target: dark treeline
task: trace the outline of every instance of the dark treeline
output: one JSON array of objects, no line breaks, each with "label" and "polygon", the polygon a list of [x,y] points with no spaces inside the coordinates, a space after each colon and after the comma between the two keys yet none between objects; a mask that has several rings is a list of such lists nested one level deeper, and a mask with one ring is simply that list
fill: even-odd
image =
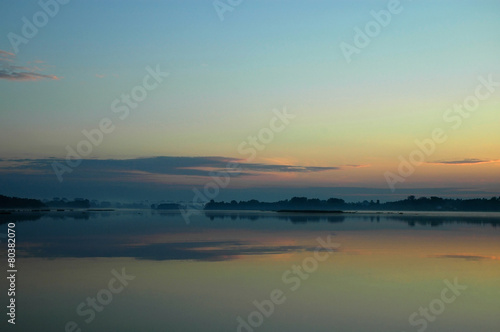
[{"label": "dark treeline", "polygon": [[62,199],[55,198],[55,199],[48,201],[43,202],[49,207],[58,208],[69,208],[82,209],[89,208],[90,206],[90,202],[88,199],[78,198],[74,199],[76,200],[71,201],[64,198]]},{"label": "dark treeline", "polygon": [[89,200],[80,198],[71,201],[71,200],[55,198],[52,200],[40,201],[42,200],[24,198],[10,197],[0,195],[0,209],[33,209],[56,208],[71,208],[80,209],[89,208],[90,204]]},{"label": "dark treeline", "polygon": [[142,202],[126,203],[92,200],[81,198],[70,199],[55,197],[51,199],[44,199],[44,200],[10,197],[0,195],[0,209],[47,209],[51,208],[66,209],[87,209],[91,208],[102,209],[120,208],[127,209],[145,209],[150,207],[150,204],[146,202]]},{"label": "dark treeline", "polygon": [[403,200],[381,203],[377,200],[350,203],[338,198],[331,198],[327,200],[311,199],[304,197],[294,197],[288,200],[284,200],[275,202],[261,202],[257,200],[222,202],[216,202],[212,200],[205,205],[205,210],[261,210],[268,211],[291,210],[322,210],[326,211],[343,210],[360,210],[383,211],[477,211],[500,211],[500,197],[469,199],[455,199],[435,197],[420,197],[410,196]]},{"label": "dark treeline", "polygon": [[[500,197],[469,199],[457,199],[434,197],[420,197],[410,196],[403,200],[382,203],[378,201],[347,202],[339,198],[332,198],[325,200],[314,198],[310,199],[306,197],[294,197],[290,199],[273,202],[261,202],[255,199],[247,201],[216,202],[212,200],[205,205],[204,210],[251,210],[274,211],[286,210],[319,211],[346,211],[359,210],[382,211],[493,211],[500,212]],[[44,201],[33,199],[10,197],[0,195],[0,209],[38,209],[51,208],[84,209],[95,207],[104,208],[116,205],[101,203],[81,198],[72,200],[56,198]],[[136,204],[120,204],[119,208],[151,208],[157,210],[178,210],[181,204],[167,203],[148,205],[144,203]]]},{"label": "dark treeline", "polygon": [[151,205],[151,209],[162,210],[178,210],[182,207],[181,206],[180,204],[170,203],[165,203],[161,204],[153,204]]},{"label": "dark treeline", "polygon": [[13,197],[9,197],[1,195],[0,196],[0,208],[42,208],[47,207],[46,205],[39,200],[35,199],[30,199]]}]

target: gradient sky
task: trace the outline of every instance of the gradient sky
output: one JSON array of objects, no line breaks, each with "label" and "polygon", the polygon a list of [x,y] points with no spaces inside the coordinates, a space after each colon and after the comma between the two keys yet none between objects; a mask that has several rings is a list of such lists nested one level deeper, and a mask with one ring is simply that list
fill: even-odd
[{"label": "gradient sky", "polygon": [[[16,50],[8,39],[11,33],[23,36],[23,16],[30,22],[41,9],[37,1],[4,0],[0,17],[0,194],[42,198],[56,196],[121,199],[156,199],[191,200],[193,187],[201,190],[210,180],[209,171],[224,170],[228,161],[243,163],[242,173],[234,178],[216,199],[249,198],[271,199],[288,198],[297,193],[310,196],[327,197],[334,195],[355,199],[365,196],[388,198],[410,194],[453,196],[493,196],[500,192],[500,85],[466,118],[444,121],[445,112],[474,94],[481,76],[500,83],[500,3],[496,1],[400,1],[401,12],[347,63],[339,45],[343,42],[353,44],[356,26],[362,29],[373,19],[369,12],[387,9],[388,1],[244,1],[220,18],[212,1],[72,1],[60,7],[58,13]],[[112,120],[115,129],[60,182],[51,167],[54,160],[64,164],[67,146],[74,148],[85,138],[81,131],[97,128],[104,117]],[[441,128],[448,138],[391,192],[384,175],[388,172],[398,175],[399,157],[407,158],[417,147],[414,141],[430,139],[435,128]],[[142,83],[149,67],[170,73],[123,121],[112,110],[112,102]],[[237,148],[251,136],[268,127],[274,111],[285,109],[296,117],[251,159]]]}]

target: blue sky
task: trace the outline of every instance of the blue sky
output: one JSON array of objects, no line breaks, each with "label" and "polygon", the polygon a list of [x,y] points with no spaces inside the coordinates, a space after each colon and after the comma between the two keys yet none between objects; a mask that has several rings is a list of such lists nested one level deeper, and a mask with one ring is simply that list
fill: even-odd
[{"label": "blue sky", "polygon": [[[242,159],[237,149],[240,143],[267,125],[274,109],[286,108],[298,117],[251,162],[273,166],[319,167],[322,171],[257,174],[233,183],[234,189],[292,186],[296,188],[318,187],[356,187],[387,188],[384,172],[397,170],[400,155],[406,156],[415,149],[414,140],[427,138],[433,129],[443,125],[442,115],[445,110],[474,92],[478,76],[493,75],[500,82],[500,2],[493,1],[401,1],[402,12],[392,16],[390,24],[347,63],[339,46],[341,42],[353,43],[355,26],[362,28],[372,20],[371,11],[387,10],[389,1],[243,1],[220,20],[212,1],[72,1],[60,7],[58,13],[16,52],[9,41],[8,33],[22,34],[23,16],[30,20],[41,8],[37,1],[22,2],[5,0],[1,14],[0,68],[8,73],[0,82],[0,157],[5,163],[18,159],[30,159],[65,158],[67,145],[75,147],[83,138],[81,131],[95,128],[103,118],[113,116],[110,104],[142,82],[148,67],[159,67],[170,75],[123,121],[115,122],[116,129],[85,158],[102,160],[166,157],[213,157]],[[499,92],[495,91],[427,161],[400,188],[462,188],[483,193],[498,192],[500,184],[495,177],[498,172],[498,120]],[[170,192],[181,190],[190,192],[193,186],[203,186],[208,178],[185,175],[159,179],[152,174],[135,174],[131,183],[151,183]],[[41,196],[36,188],[50,186],[56,195],[62,186],[49,168],[37,177],[32,174],[33,191],[24,190],[24,196]],[[23,194],[7,179],[13,175],[10,168],[0,172],[5,194]],[[475,158],[485,163],[434,165],[435,161],[462,161]],[[75,170],[67,177],[86,177],[84,167]],[[12,78],[16,71],[31,79],[20,80]],[[26,168],[14,171],[27,177]],[[45,176],[52,177],[54,184],[46,183]],[[106,188],[106,180],[100,180],[99,185]]]}]

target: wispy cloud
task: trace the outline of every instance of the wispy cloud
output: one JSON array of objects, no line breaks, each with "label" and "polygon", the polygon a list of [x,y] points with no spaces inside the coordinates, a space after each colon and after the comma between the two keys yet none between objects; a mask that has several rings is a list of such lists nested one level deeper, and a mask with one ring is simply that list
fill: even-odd
[{"label": "wispy cloud", "polygon": [[303,166],[284,165],[266,164],[262,164],[258,163],[254,164],[246,163],[239,164],[240,169],[245,170],[257,172],[274,172],[297,173],[304,173],[337,170],[341,169],[341,167],[332,166],[332,167]]},{"label": "wispy cloud", "polygon": [[474,158],[469,158],[471,159],[454,160],[446,161],[439,161],[429,162],[427,163],[433,164],[454,165],[464,165],[477,164],[492,163],[496,163],[500,162],[500,160],[486,160]]},{"label": "wispy cloud", "polygon": [[1,50],[0,51],[0,58],[10,58],[16,56],[12,53]]},{"label": "wispy cloud", "polygon": [[[54,75],[48,75],[40,73],[45,69],[38,66],[29,67],[29,66],[14,65],[16,59],[14,54],[6,51],[0,50],[0,79],[15,81],[35,81],[45,79],[59,80],[61,78]],[[39,64],[44,63],[41,61],[36,59],[35,63]]]},{"label": "wispy cloud", "polygon": [[42,79],[46,79],[59,80],[60,78],[54,75],[46,75],[33,72],[17,72],[15,71],[2,68],[1,70],[0,68],[0,79],[4,79],[18,81],[34,81]]}]

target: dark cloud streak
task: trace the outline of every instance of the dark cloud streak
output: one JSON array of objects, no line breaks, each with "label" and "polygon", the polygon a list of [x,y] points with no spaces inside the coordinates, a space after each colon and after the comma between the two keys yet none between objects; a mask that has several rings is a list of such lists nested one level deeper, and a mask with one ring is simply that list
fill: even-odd
[{"label": "dark cloud streak", "polygon": [[500,161],[498,160],[484,160],[475,158],[472,158],[468,159],[459,160],[445,161],[441,161],[429,162],[430,164],[434,164],[453,165],[463,165],[476,164],[491,163],[495,163]]},{"label": "dark cloud streak", "polygon": [[[235,159],[223,157],[182,157],[163,156],[159,157],[128,159],[123,160],[115,159],[87,159],[82,161],[81,165],[76,168],[82,172],[97,172],[101,173],[118,172],[143,172],[151,174],[164,175],[199,176],[210,176],[218,172],[224,172],[228,173],[232,176],[253,175],[272,172],[293,173],[316,172],[339,170],[342,167],[314,167],[295,165],[279,165],[256,163],[240,163],[240,159]],[[52,171],[52,163],[58,162],[64,165],[67,162],[63,159],[23,159],[1,160],[4,165],[0,164],[0,170],[23,171]]]}]

